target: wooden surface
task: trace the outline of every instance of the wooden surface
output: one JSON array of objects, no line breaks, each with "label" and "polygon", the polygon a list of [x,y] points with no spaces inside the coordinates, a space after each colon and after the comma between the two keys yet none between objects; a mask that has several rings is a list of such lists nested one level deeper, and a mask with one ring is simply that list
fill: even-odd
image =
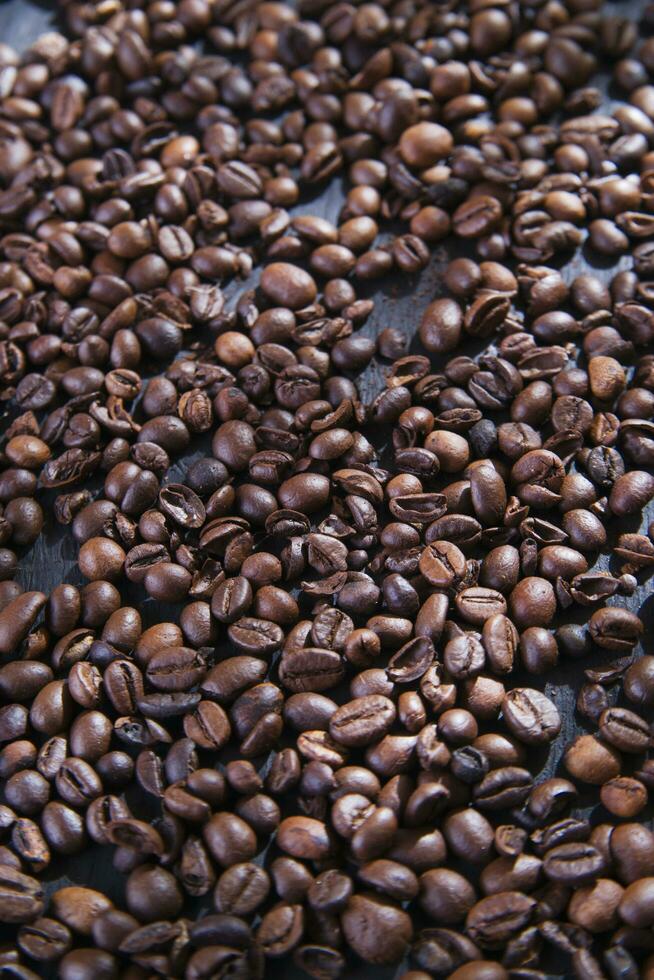
[{"label": "wooden surface", "polygon": [[[370,293],[377,301],[374,313],[364,328],[365,333],[372,335],[387,326],[397,326],[412,336],[416,331],[421,310],[442,291],[441,276],[448,246],[438,248],[429,267],[421,276],[406,276],[386,283]],[[58,527],[48,515],[46,528],[34,547],[22,560],[18,578],[24,588],[49,591],[60,582],[83,583],[76,565],[76,548],[69,530]],[[555,773],[565,744],[582,728],[574,714],[575,697],[584,671],[590,664],[587,659],[577,663],[563,660],[558,668],[541,682],[539,678],[529,678],[529,686],[541,686],[555,700],[563,720],[562,734],[551,748],[548,757],[538,760],[530,753],[531,766],[536,772],[537,760],[542,765],[541,776]],[[105,890],[122,906],[124,877],[112,870],[110,849],[94,847],[81,856],[54,860],[47,874],[49,891],[68,880]],[[0,0],[0,40],[22,50],[38,35],[57,26],[53,2],[29,0]],[[650,581],[640,575],[638,592],[629,599],[612,599],[611,603],[625,605],[642,615],[646,628],[644,652],[654,652],[651,636],[654,629],[654,598],[650,593]],[[630,264],[627,257],[615,263],[594,263],[583,249],[563,271],[567,280],[589,268],[605,281]],[[326,193],[295,210],[303,210],[335,220],[342,200],[339,187],[330,187]],[[176,612],[150,600],[143,602],[143,593],[124,592],[126,601],[139,603],[145,627],[163,619],[175,619]],[[360,383],[362,397],[369,400],[382,386],[381,364],[375,364],[366,371]],[[636,0],[607,5],[606,9],[637,17],[644,4]],[[347,976],[386,978],[403,971],[367,970],[354,964]],[[191,460],[203,454],[203,447],[195,440],[192,453],[175,463],[174,474],[182,476]],[[609,527],[610,539],[614,541],[620,531],[637,530],[638,520],[618,524],[614,520]],[[575,607],[566,613],[566,622],[586,622],[592,610]],[[551,962],[552,977],[567,974],[567,962]],[[593,811],[587,806],[581,808],[595,820],[600,821],[607,816],[598,805]],[[603,110],[610,112],[613,102],[609,88]],[[590,805],[598,799],[595,791],[580,800]],[[233,297],[244,285],[240,282],[226,290]],[[307,977],[291,969],[283,970],[289,978]],[[608,559],[604,556],[595,567],[609,568]],[[597,654],[594,665],[613,658]],[[277,976],[280,965],[269,968],[268,976]],[[209,900],[196,905],[198,910],[210,906]],[[464,347],[461,353],[472,353]],[[613,699],[617,689],[609,693]]]}]

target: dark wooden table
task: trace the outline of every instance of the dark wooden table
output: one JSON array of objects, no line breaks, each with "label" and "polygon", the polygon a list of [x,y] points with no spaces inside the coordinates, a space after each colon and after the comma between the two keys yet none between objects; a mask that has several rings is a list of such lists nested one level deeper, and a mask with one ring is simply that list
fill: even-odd
[{"label": "dark wooden table", "polygon": [[[390,280],[369,294],[377,300],[374,312],[363,330],[373,336],[386,326],[398,327],[412,336],[416,331],[422,309],[442,291],[442,269],[452,247],[448,244],[437,249],[427,270],[419,276],[408,276]],[[48,514],[46,530],[21,562],[18,579],[24,588],[49,591],[60,582],[82,584],[83,580],[76,566],[76,547],[69,531],[58,526]],[[558,668],[544,679],[529,677],[529,686],[541,686],[556,703],[563,721],[562,734],[541,761],[543,777],[557,771],[565,743],[584,728],[575,715],[575,699],[588,659],[580,663],[563,660]],[[49,892],[64,883],[73,882],[104,890],[122,905],[124,877],[112,869],[110,850],[95,847],[80,856],[54,860],[47,873]],[[54,0],[0,0],[0,40],[22,51],[42,32],[58,28]],[[639,613],[645,624],[644,652],[653,652],[654,603],[649,580],[641,575],[636,593],[631,597],[611,600],[612,604],[622,604]],[[619,270],[631,266],[627,256],[610,263],[598,261],[583,250],[563,270],[567,280],[588,269],[607,282]],[[341,188],[331,185],[327,192],[297,208],[335,221],[342,201]],[[135,593],[130,596],[127,592],[125,600],[138,603],[146,627],[163,619],[174,619],[177,612]],[[376,362],[360,378],[361,397],[369,400],[383,385],[382,364]],[[580,810],[599,823],[607,814],[596,804],[597,792],[585,795],[582,790]],[[645,0],[627,0],[622,3],[607,3],[605,9],[638,18]],[[347,976],[362,978],[388,978],[403,971],[373,969],[353,966]],[[194,450],[176,463],[173,473],[182,477],[190,461],[206,453],[194,444]],[[613,520],[609,529],[611,541],[622,531],[638,529],[638,520],[619,525]],[[566,614],[566,621],[586,622],[592,610],[578,608]],[[605,77],[599,77],[606,99],[601,111],[611,111],[613,99]],[[567,975],[568,963],[551,962],[552,976]],[[284,965],[284,973],[292,980],[306,975]],[[233,296],[250,283],[230,285],[226,295]],[[602,556],[595,567],[605,569],[611,567],[606,556]],[[268,977],[277,976],[282,965],[270,966]],[[653,507],[643,522],[654,519]],[[198,905],[198,911],[211,905],[206,901]],[[612,659],[598,655],[596,662]]]}]

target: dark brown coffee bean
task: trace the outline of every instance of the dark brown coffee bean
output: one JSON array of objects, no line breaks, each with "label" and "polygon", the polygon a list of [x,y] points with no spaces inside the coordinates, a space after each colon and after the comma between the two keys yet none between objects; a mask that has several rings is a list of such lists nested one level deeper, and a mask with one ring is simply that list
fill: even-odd
[{"label": "dark brown coffee bean", "polygon": [[353,949],[364,961],[380,965],[397,962],[401,959],[414,933],[409,916],[398,907],[387,901],[365,895],[354,895],[340,918],[346,940]]},{"label": "dark brown coffee bean", "polygon": [[306,944],[296,948],[293,954],[293,961],[296,965],[310,976],[331,978],[339,976],[345,966],[344,958],[338,950],[330,946],[313,944]]},{"label": "dark brown coffee bean", "polygon": [[422,574],[430,584],[437,588],[447,588],[459,582],[464,576],[466,567],[464,555],[457,547],[446,541],[441,541],[428,546],[421,555],[419,567]]},{"label": "dark brown coffee bean", "polygon": [[203,678],[206,668],[203,660],[198,653],[190,648],[173,646],[154,654],[148,662],[145,675],[150,684],[158,690],[171,692],[176,691],[184,691],[195,685]]},{"label": "dark brown coffee bean", "polygon": [[485,948],[493,949],[502,947],[528,924],[535,910],[535,899],[516,891],[509,890],[482,899],[473,906],[466,919],[466,929],[471,938]]},{"label": "dark brown coffee bean", "polygon": [[41,610],[45,605],[47,597],[41,592],[25,592],[13,599],[0,613],[0,653],[6,657],[16,649],[25,638]]},{"label": "dark brown coffee bean", "polygon": [[649,745],[651,737],[649,726],[639,715],[627,709],[614,707],[603,711],[599,718],[599,730],[603,739],[620,750],[632,753],[644,751]]},{"label": "dark brown coffee bean", "polygon": [[292,857],[315,860],[328,856],[332,849],[332,844],[328,830],[322,822],[308,817],[290,817],[282,821],[278,829],[277,840],[278,846]]},{"label": "dark brown coffee bean", "polygon": [[395,717],[395,707],[389,699],[379,695],[370,695],[366,697],[358,698],[343,705],[332,715],[329,724],[330,735],[340,744],[359,747],[373,743],[387,733],[391,726]]},{"label": "dark brown coffee bean", "polygon": [[454,871],[444,868],[427,871],[420,877],[420,904],[431,920],[441,925],[456,925],[464,921],[465,917],[475,903],[476,895],[473,886],[461,875]]},{"label": "dark brown coffee bean", "polygon": [[256,932],[256,938],[265,955],[269,957],[275,957],[284,955],[294,948],[301,940],[304,928],[304,915],[302,907],[298,905],[279,904],[265,913]]},{"label": "dark brown coffee bean", "polygon": [[231,732],[231,727],[225,711],[219,705],[207,700],[200,700],[192,713],[185,713],[184,722],[184,733],[196,743],[199,747],[216,751],[222,747],[229,739]]},{"label": "dark brown coffee bean", "polygon": [[643,631],[643,624],[635,614],[626,609],[611,607],[605,607],[592,614],[589,624],[589,631],[592,639],[599,646],[606,649],[620,651],[628,651],[635,645]]},{"label": "dark brown coffee bean", "polygon": [[590,878],[595,878],[604,868],[604,863],[601,853],[592,845],[584,843],[569,843],[554,847],[546,853],[543,864],[543,870],[549,879],[559,882],[576,884]]},{"label": "dark brown coffee bean", "polygon": [[279,671],[280,680],[285,688],[295,693],[306,691],[320,692],[336,686],[344,676],[344,667],[342,658],[336,653],[325,649],[306,647],[295,651],[285,652],[280,662]]},{"label": "dark brown coffee bean", "polygon": [[527,744],[537,744],[549,742],[558,735],[561,725],[561,720],[555,705],[547,697],[537,690],[525,688],[516,688],[508,693],[502,703],[502,713],[508,727],[514,736]]},{"label": "dark brown coffee bean", "polygon": [[66,926],[54,919],[45,917],[41,917],[30,924],[21,926],[18,935],[18,943],[20,948],[29,958],[41,962],[47,962],[59,960],[70,948],[72,944],[72,937],[70,931]]},{"label": "dark brown coffee bean", "polygon": [[252,863],[237,863],[223,872],[218,881],[214,894],[214,903],[217,910],[232,915],[248,915],[255,911],[265,900],[269,892],[270,884],[268,877],[263,869]]},{"label": "dark brown coffee bean", "polygon": [[403,646],[391,657],[387,669],[387,675],[392,682],[400,684],[410,683],[417,680],[424,675],[434,659],[434,647],[430,638],[423,636],[416,638]]},{"label": "dark brown coffee bean", "polygon": [[45,905],[42,888],[37,880],[4,864],[0,869],[0,907],[4,921],[11,923],[18,923],[31,922],[44,912]]},{"label": "dark brown coffee bean", "polygon": [[513,668],[514,660],[518,645],[518,634],[512,622],[504,615],[500,613],[489,617],[484,623],[482,635],[482,640],[488,661],[494,673],[499,674],[509,673]]}]

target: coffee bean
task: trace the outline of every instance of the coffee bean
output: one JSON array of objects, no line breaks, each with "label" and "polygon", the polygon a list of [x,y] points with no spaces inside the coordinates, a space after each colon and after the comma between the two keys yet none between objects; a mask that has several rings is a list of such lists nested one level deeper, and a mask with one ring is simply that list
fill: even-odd
[{"label": "coffee bean", "polygon": [[482,634],[482,640],[488,661],[494,673],[499,674],[509,673],[513,668],[514,660],[518,645],[518,634],[512,622],[502,612],[491,616],[485,621]]},{"label": "coffee bean", "polygon": [[444,835],[448,845],[457,856],[464,857],[476,864],[483,864],[488,857],[492,846],[493,834],[492,827],[485,817],[475,809],[459,810],[447,816],[443,827]]},{"label": "coffee bean", "polygon": [[476,895],[473,886],[460,873],[444,868],[427,871],[420,877],[420,904],[431,920],[441,925],[456,925],[464,921],[467,914],[476,902]]},{"label": "coffee bean", "polygon": [[327,829],[322,822],[308,817],[289,817],[281,823],[278,829],[277,840],[278,846],[293,857],[309,859],[319,859],[328,856],[332,848],[332,843]]},{"label": "coffee bean", "polygon": [[506,723],[513,735],[527,744],[539,744],[549,742],[558,734],[561,726],[561,720],[554,704],[547,697],[537,690],[525,688],[517,688],[508,692],[502,703],[502,712]]},{"label": "coffee bean", "polygon": [[430,584],[438,588],[447,588],[459,582],[463,577],[466,568],[465,559],[461,551],[455,546],[446,541],[441,541],[428,546],[422,554],[419,563],[420,571]]},{"label": "coffee bean", "polygon": [[26,592],[12,600],[0,613],[0,653],[6,657],[16,649],[26,637],[41,610],[45,605],[47,597],[41,592]]},{"label": "coffee bean", "polygon": [[342,927],[346,939],[351,947],[364,961],[380,965],[394,963],[401,959],[413,934],[411,919],[402,909],[387,901],[362,894],[353,896],[341,916]]},{"label": "coffee bean", "polygon": [[281,646],[283,641],[283,632],[277,624],[252,617],[242,617],[228,627],[229,638],[237,649],[252,655],[269,656]]},{"label": "coffee bean", "polygon": [[606,607],[592,614],[589,624],[589,630],[592,640],[599,646],[605,649],[621,651],[628,651],[634,646],[643,631],[643,624],[636,615],[625,609]]},{"label": "coffee bean", "polygon": [[601,853],[592,845],[584,843],[566,843],[553,848],[546,853],[543,864],[543,869],[547,877],[556,882],[576,884],[590,878],[594,879],[604,868],[604,863]]},{"label": "coffee bean", "polygon": [[417,680],[426,673],[434,658],[434,647],[430,638],[423,636],[410,641],[399,649],[390,659],[387,669],[387,675],[392,682],[400,684],[410,683]]},{"label": "coffee bean", "polygon": [[646,786],[638,780],[624,775],[610,780],[603,785],[600,791],[600,799],[607,810],[612,814],[621,818],[632,818],[638,815],[647,804],[648,796]]},{"label": "coffee bean", "polygon": [[313,302],[316,296],[316,287],[312,278],[296,267],[287,263],[272,263],[265,271],[262,277],[261,287],[269,298],[279,306],[287,306],[294,310],[308,305]]},{"label": "coffee bean", "polygon": [[418,878],[411,870],[396,862],[384,858],[380,858],[365,865],[359,870],[359,878],[366,885],[397,901],[405,901],[413,899],[417,896],[419,888]]},{"label": "coffee bean", "polygon": [[518,805],[526,799],[532,787],[532,780],[529,771],[516,766],[506,766],[483,775],[475,787],[473,793],[475,802],[479,808],[486,811],[504,808],[509,805]]},{"label": "coffee bean", "polygon": [[342,678],[344,674],[344,668],[342,659],[337,653],[319,648],[304,647],[298,650],[283,654],[279,669],[280,680],[287,689],[295,693],[306,691],[320,692],[334,687]]},{"label": "coffee bean", "polygon": [[57,918],[70,928],[83,935],[90,935],[93,921],[96,917],[112,907],[111,901],[101,893],[93,889],[79,886],[69,886],[57,889],[52,895],[52,909]]},{"label": "coffee bean", "polygon": [[43,913],[45,906],[42,888],[37,880],[4,864],[0,870],[0,906],[4,920],[9,923],[18,923],[31,922]]},{"label": "coffee bean", "polygon": [[648,724],[638,715],[630,710],[617,707],[607,708],[599,716],[599,730],[603,739],[620,750],[632,753],[643,752],[650,744],[650,730]]},{"label": "coffee bean", "polygon": [[529,923],[535,910],[535,899],[516,891],[509,890],[482,899],[475,904],[468,914],[466,920],[466,929],[471,938],[485,948],[493,949],[502,947]]},{"label": "coffee bean", "polygon": [[146,669],[146,678],[157,690],[168,691],[184,691],[198,683],[203,677],[205,673],[205,664],[196,651],[186,647],[177,647],[173,646],[151,656]]},{"label": "coffee bean", "polygon": [[329,724],[329,732],[335,740],[343,745],[360,747],[373,743],[387,733],[391,726],[395,717],[395,707],[390,700],[380,695],[368,695],[370,696],[355,699],[341,706],[331,717]]},{"label": "coffee bean", "polygon": [[623,889],[619,884],[608,878],[598,878],[596,882],[580,888],[576,890],[571,900],[570,917],[575,924],[594,933],[615,927],[618,921],[617,914],[618,907],[623,894]]},{"label": "coffee bean", "polygon": [[636,928],[645,928],[652,922],[652,911],[651,907],[653,878],[646,877],[629,885],[622,895],[618,909],[620,918],[629,925]]},{"label": "coffee bean", "polygon": [[518,583],[511,593],[509,603],[512,615],[518,628],[526,628],[532,626],[548,626],[552,621],[556,608],[556,599],[552,585],[546,579],[534,576],[529,576]]},{"label": "coffee bean", "polygon": [[329,977],[338,976],[346,964],[343,957],[338,950],[328,946],[308,944],[297,947],[293,955],[293,961],[298,967],[311,976],[325,976]]},{"label": "coffee bean", "polygon": [[613,485],[609,498],[609,505],[614,514],[621,516],[637,513],[648,503],[654,493],[654,484],[650,475],[643,471],[634,470],[619,477]]},{"label": "coffee bean", "polygon": [[565,767],[572,776],[584,782],[600,785],[619,774],[621,765],[621,758],[618,752],[610,746],[603,744],[592,735],[582,735],[577,738],[566,751],[564,758]]},{"label": "coffee bean", "polygon": [[214,815],[203,831],[203,837],[212,855],[223,867],[229,867],[240,862],[249,860],[256,852],[256,838],[248,824],[237,816],[227,813],[220,813]]},{"label": "coffee bean", "polygon": [[214,750],[220,749],[228,740],[231,733],[231,727],[228,719],[223,709],[212,701],[198,700],[193,713],[186,713],[184,720],[184,730],[186,735],[202,748]]},{"label": "coffee bean", "polygon": [[30,924],[21,926],[18,935],[18,943],[22,951],[31,959],[42,962],[58,961],[70,948],[72,944],[72,937],[70,931],[66,926],[54,919],[45,917],[41,917]]},{"label": "coffee bean", "polygon": [[214,894],[214,903],[218,911],[227,913],[231,915],[246,915],[255,911],[265,900],[268,894],[270,887],[269,879],[263,869],[252,863],[237,863],[223,872],[218,881]]}]

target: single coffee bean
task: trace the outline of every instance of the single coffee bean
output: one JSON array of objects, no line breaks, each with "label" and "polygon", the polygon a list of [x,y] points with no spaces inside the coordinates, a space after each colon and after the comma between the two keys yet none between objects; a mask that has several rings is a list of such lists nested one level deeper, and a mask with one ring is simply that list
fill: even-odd
[{"label": "single coffee bean", "polygon": [[393,722],[396,712],[393,703],[388,699],[379,695],[370,695],[349,702],[337,709],[330,719],[329,730],[332,737],[341,744],[352,747],[364,746],[377,741],[387,733]]},{"label": "single coffee bean", "polygon": [[31,959],[41,962],[57,961],[69,950],[72,944],[72,935],[67,926],[52,918],[42,917],[20,927],[17,938],[20,949]]},{"label": "single coffee bean", "polygon": [[508,890],[482,899],[475,904],[468,914],[466,920],[466,929],[471,938],[483,947],[491,949],[502,947],[529,923],[535,910],[536,900],[519,892]]},{"label": "single coffee bean", "polygon": [[621,758],[618,751],[611,746],[604,744],[591,735],[583,735],[577,737],[564,754],[564,764],[568,772],[575,778],[587,783],[600,785],[615,777],[620,773],[621,763]]},{"label": "single coffee bean", "polygon": [[36,879],[3,864],[0,868],[0,911],[5,922],[12,923],[18,923],[31,922],[43,913],[45,906],[43,890]]},{"label": "single coffee bean", "polygon": [[252,913],[265,901],[270,889],[270,883],[265,871],[253,863],[237,863],[223,872],[217,883],[214,895],[214,904],[217,910],[232,915],[247,915]]},{"label": "single coffee bean", "polygon": [[353,896],[341,916],[342,927],[346,939],[351,947],[364,961],[380,965],[396,963],[401,959],[413,934],[411,920],[407,913],[387,900],[362,894]]},{"label": "single coffee bean", "polygon": [[537,690],[525,688],[517,688],[507,693],[502,703],[502,714],[509,729],[516,738],[527,744],[538,744],[550,742],[559,732],[561,725],[561,719],[555,706],[547,697]]},{"label": "single coffee bean", "polygon": [[637,753],[644,751],[649,746],[651,738],[649,726],[638,714],[627,709],[617,707],[607,708],[599,715],[599,731],[604,741],[609,743],[622,751]]}]

